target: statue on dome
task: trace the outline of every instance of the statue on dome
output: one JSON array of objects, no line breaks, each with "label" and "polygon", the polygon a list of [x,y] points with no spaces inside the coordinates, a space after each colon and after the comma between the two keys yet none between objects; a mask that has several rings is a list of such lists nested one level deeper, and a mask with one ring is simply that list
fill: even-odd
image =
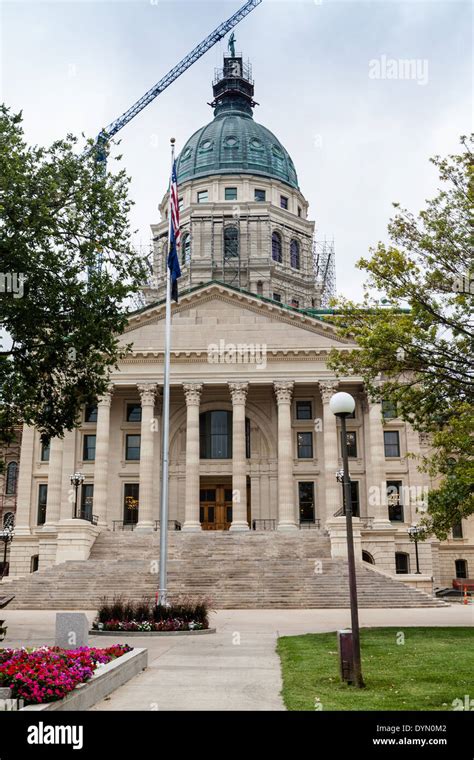
[{"label": "statue on dome", "polygon": [[235,36],[234,32],[232,32],[229,39],[228,44],[228,49],[230,53],[231,57],[235,57]]}]

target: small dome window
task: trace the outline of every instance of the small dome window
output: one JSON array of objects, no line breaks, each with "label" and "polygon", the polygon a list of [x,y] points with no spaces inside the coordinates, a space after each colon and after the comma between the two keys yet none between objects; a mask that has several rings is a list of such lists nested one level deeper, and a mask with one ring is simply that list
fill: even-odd
[{"label": "small dome window", "polygon": [[252,138],[250,141],[250,147],[252,150],[259,151],[263,151],[263,146],[262,141],[256,138]]},{"label": "small dome window", "polygon": [[239,142],[236,136],[229,136],[225,138],[225,147],[227,147],[234,148],[238,146]]},{"label": "small dome window", "polygon": [[184,151],[180,159],[184,161],[189,159],[191,155],[192,151],[192,148],[188,146]]},{"label": "small dome window", "polygon": [[199,149],[201,151],[208,151],[212,149],[213,145],[213,141],[209,139],[206,139],[200,144]]}]

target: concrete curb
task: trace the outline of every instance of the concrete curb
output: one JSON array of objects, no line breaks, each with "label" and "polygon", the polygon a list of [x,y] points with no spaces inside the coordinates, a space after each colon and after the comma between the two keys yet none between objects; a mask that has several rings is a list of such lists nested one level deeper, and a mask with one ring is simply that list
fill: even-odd
[{"label": "concrete curb", "polygon": [[130,631],[106,630],[108,631],[91,629],[88,634],[91,636],[113,636],[116,638],[120,638],[128,636],[175,636],[200,635],[216,633],[216,628],[209,628],[207,629],[176,631]]},{"label": "concrete curb", "polygon": [[29,705],[19,710],[32,712],[41,711],[83,711],[87,710],[113,691],[137,675],[148,666],[148,650],[144,648],[136,648],[131,651],[105,664],[99,666],[90,680],[77,686],[74,690],[63,699],[56,702],[33,705]]}]

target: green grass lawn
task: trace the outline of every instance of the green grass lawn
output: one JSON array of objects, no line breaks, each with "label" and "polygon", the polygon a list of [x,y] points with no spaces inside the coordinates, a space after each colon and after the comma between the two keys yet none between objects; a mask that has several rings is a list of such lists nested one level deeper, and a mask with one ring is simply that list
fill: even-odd
[{"label": "green grass lawn", "polygon": [[[474,628],[419,628],[374,628],[361,630],[361,646],[362,668],[366,689],[356,689],[340,682],[336,633],[324,633],[278,638],[277,650],[282,663],[283,699],[288,710],[315,710],[315,703],[321,703],[323,711],[347,710],[452,710],[452,701],[457,698],[463,699],[466,694],[474,700]],[[404,643],[396,643],[400,638],[400,631],[404,636]]]}]

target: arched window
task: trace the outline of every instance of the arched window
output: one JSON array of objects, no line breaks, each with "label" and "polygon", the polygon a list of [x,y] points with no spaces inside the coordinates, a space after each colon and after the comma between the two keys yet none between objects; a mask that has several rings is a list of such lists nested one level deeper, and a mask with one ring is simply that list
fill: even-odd
[{"label": "arched window", "polygon": [[12,495],[16,493],[17,483],[17,462],[10,462],[7,466],[6,477],[5,494]]},{"label": "arched window", "polygon": [[409,554],[402,552],[398,552],[395,554],[396,570],[396,574],[407,574],[410,572],[409,567]]},{"label": "arched window", "polygon": [[300,246],[297,240],[293,239],[290,244],[290,263],[291,267],[296,269],[300,269]]},{"label": "arched window", "polygon": [[362,553],[362,560],[371,564],[375,564],[373,556],[367,551],[363,550]]},{"label": "arched window", "polygon": [[239,255],[239,231],[237,227],[233,226],[227,226],[224,230],[224,259],[237,258]]},{"label": "arched window", "polygon": [[259,295],[263,295],[263,283],[262,281],[258,281],[257,284],[257,294]]},{"label": "arched window", "polygon": [[10,525],[14,525],[14,513],[12,512],[6,512],[3,517],[3,527],[5,528]]},{"label": "arched window", "polygon": [[275,231],[272,234],[272,259],[278,263],[282,263],[282,240],[280,234]]},{"label": "arched window", "polygon": [[466,559],[455,559],[455,564],[456,578],[464,579],[468,578],[468,565]]},{"label": "arched window", "polygon": [[182,238],[181,243],[181,263],[184,265],[188,265],[190,261],[191,253],[191,241],[189,233],[185,233]]}]

